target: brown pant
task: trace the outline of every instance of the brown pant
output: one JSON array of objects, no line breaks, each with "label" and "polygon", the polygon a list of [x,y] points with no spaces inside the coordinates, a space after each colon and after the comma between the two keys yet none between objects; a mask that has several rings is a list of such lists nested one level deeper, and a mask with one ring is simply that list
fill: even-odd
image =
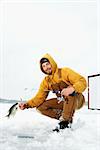
[{"label": "brown pant", "polygon": [[78,94],[75,96],[69,96],[64,100],[66,101],[61,101],[59,104],[57,98],[55,98],[47,100],[39,106],[37,107],[37,111],[38,110],[44,115],[48,116],[52,118],[59,119],[61,115],[64,120],[70,120],[68,121],[72,120],[73,114],[74,116],[75,109],[80,109],[83,105],[85,101],[84,96],[82,94]]}]

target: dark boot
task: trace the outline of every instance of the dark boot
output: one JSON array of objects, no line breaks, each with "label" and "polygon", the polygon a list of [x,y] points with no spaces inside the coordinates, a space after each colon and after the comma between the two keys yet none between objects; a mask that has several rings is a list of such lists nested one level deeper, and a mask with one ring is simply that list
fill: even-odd
[{"label": "dark boot", "polygon": [[58,132],[60,131],[60,129],[70,128],[72,123],[72,119],[71,121],[63,121],[59,122],[58,127],[57,127],[54,129],[52,130]]}]

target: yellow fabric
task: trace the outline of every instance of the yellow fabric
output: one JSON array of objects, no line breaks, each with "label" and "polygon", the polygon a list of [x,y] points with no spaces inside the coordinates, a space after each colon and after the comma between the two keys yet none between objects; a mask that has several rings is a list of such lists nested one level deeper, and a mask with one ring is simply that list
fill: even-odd
[{"label": "yellow fabric", "polygon": [[[27,102],[28,107],[36,107],[43,103],[46,99],[48,95],[49,91],[51,88],[50,86],[51,82],[54,83],[58,83],[59,81],[58,68],[56,63],[52,57],[48,54],[45,55],[41,58],[47,58],[52,66],[52,75],[47,75],[44,79],[40,85],[40,87],[38,93],[37,92],[36,96],[29,100]],[[86,89],[87,85],[85,78],[79,74],[69,68],[61,68],[61,79],[59,79],[65,82],[65,83],[68,82],[74,87],[75,91],[76,92],[81,93]]]}]

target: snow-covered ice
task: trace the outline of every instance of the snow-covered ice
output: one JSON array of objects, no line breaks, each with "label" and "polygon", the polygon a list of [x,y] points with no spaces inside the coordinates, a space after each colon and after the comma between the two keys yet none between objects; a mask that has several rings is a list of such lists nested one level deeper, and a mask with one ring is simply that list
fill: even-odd
[{"label": "snow-covered ice", "polygon": [[[99,150],[100,148],[100,111],[98,110],[88,110],[87,106],[84,106],[81,110],[77,111],[76,111],[74,119],[73,128],[75,130],[66,129],[59,133],[52,133],[52,129],[56,126],[58,122],[56,119],[52,119],[48,117],[44,116],[39,113],[34,109],[18,110],[16,114],[13,118],[8,119],[3,117],[6,113],[8,109],[13,105],[11,104],[6,104],[0,103],[0,150],[51,150],[90,150],[88,149],[95,150]],[[24,135],[25,136],[29,136],[29,138],[19,138]],[[75,125],[77,125],[76,127],[75,129]]]}]

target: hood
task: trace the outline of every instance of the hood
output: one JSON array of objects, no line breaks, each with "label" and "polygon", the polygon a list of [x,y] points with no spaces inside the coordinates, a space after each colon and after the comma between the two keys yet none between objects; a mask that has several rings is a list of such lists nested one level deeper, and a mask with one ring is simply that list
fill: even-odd
[{"label": "hood", "polygon": [[[46,54],[40,59],[45,58],[47,58],[52,66],[52,74],[54,74],[57,68],[57,64],[51,56],[47,53],[48,54]],[[40,68],[43,73],[45,73],[41,67],[41,63],[40,65]]]}]

